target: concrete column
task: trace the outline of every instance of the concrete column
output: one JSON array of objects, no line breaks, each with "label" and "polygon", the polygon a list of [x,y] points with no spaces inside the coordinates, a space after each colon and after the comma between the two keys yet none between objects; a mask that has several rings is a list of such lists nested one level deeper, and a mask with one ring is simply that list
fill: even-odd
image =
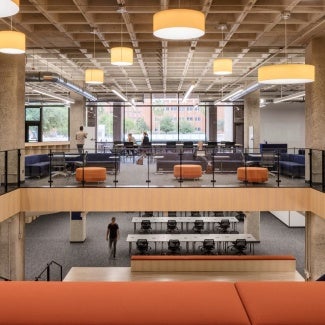
[{"label": "concrete column", "polygon": [[87,212],[74,211],[70,211],[70,242],[84,242],[86,239],[86,222]]},{"label": "concrete column", "polygon": [[[306,50],[306,63],[311,64],[315,66],[315,82],[306,84],[305,89],[306,93],[305,100],[305,120],[306,126],[305,137],[305,142],[306,148],[325,150],[325,137],[323,135],[325,124],[325,97],[324,93],[325,85],[325,63],[323,57],[325,49],[325,37],[319,37],[321,38],[316,38],[311,41]],[[321,155],[319,151],[312,155],[313,163],[312,178],[313,182],[321,182]],[[309,160],[307,155],[306,157],[306,179],[310,181],[309,168]]]},{"label": "concrete column", "polygon": [[[25,143],[25,121],[24,123],[25,116],[24,112],[25,102],[25,55],[16,55],[0,54],[0,114],[1,118],[0,129],[0,150],[24,149]],[[9,173],[8,182],[15,182],[17,178],[17,166],[18,158],[16,150],[8,153],[8,161]],[[2,176],[4,169],[4,155],[0,155],[0,173]],[[20,173],[22,181],[24,178],[24,160],[22,157],[21,162]],[[22,155],[24,155],[24,151],[22,151]]]},{"label": "concrete column", "polygon": [[325,219],[318,216],[310,212],[306,213],[306,228],[305,232],[306,246],[306,255],[305,264],[306,274],[306,278],[311,280],[315,280],[325,273]]},{"label": "concrete column", "polygon": [[73,98],[75,99],[75,103],[70,105],[70,148],[71,150],[75,150],[77,149],[75,137],[75,133],[79,130],[80,126],[85,126],[85,101],[83,97],[78,96],[78,98]]},{"label": "concrete column", "polygon": [[[325,87],[325,63],[324,59],[325,43],[325,37],[312,39],[306,50],[306,63],[315,65],[315,82],[305,85],[306,92],[305,103],[306,129],[306,148],[318,149],[325,150],[325,137],[323,136],[325,124],[325,95],[324,91]],[[310,275],[310,279],[315,280],[321,275],[325,273],[325,220],[309,211],[306,215],[306,263],[307,279]],[[313,159],[313,173],[312,178],[314,182],[321,181],[321,154],[311,156]],[[308,163],[308,159],[306,159],[306,170],[309,170]]]},{"label": "concrete column", "polygon": [[124,109],[122,104],[120,103],[114,103],[113,106],[113,141],[123,141],[123,129],[122,131],[123,115]]},{"label": "concrete column", "polygon": [[244,221],[244,233],[253,235],[257,240],[260,240],[260,212],[246,212],[248,211],[244,212],[246,215],[246,217]]},{"label": "concrete column", "polygon": [[253,148],[259,148],[260,142],[260,90],[256,90],[256,91],[249,94],[245,96],[244,101],[244,148],[249,148],[250,134],[249,130],[253,130]]},{"label": "concrete column", "polygon": [[217,106],[211,105],[210,105],[208,109],[209,114],[208,117],[208,128],[207,133],[208,137],[208,141],[217,141]]},{"label": "concrete column", "polygon": [[25,221],[24,214],[20,213],[0,223],[0,275],[13,280],[24,280],[25,264]]}]

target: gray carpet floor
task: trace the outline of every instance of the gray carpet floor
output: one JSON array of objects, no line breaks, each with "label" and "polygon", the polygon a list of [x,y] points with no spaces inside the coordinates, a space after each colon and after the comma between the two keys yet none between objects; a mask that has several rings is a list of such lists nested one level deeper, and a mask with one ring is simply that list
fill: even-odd
[{"label": "gray carpet floor", "polygon": [[[68,213],[60,213],[49,215],[43,215],[31,223],[26,225],[25,264],[25,276],[26,280],[32,280],[39,275],[49,262],[53,260],[63,266],[63,277],[67,274],[72,267],[101,267],[110,266],[125,267],[130,266],[130,260],[128,252],[128,244],[126,241],[127,234],[133,233],[133,225],[131,222],[132,216],[138,216],[138,212],[130,213],[113,213],[105,212],[99,213],[88,213],[87,218],[87,237],[84,243],[70,243],[69,239],[70,231],[70,221]],[[286,254],[294,255],[297,260],[297,269],[301,275],[303,275],[304,265],[305,243],[305,232],[304,228],[289,228],[268,212],[261,212],[261,242],[255,245],[255,254],[273,254],[277,255]],[[117,259],[110,259],[108,252],[108,245],[105,239],[107,226],[113,216],[117,218],[117,222],[120,228],[121,237],[117,245]],[[51,269],[51,279],[55,280],[59,279],[59,268],[54,265]],[[238,226],[239,232],[243,232],[243,222],[240,222]]]},{"label": "gray carpet floor", "polygon": [[[183,187],[242,187],[278,187],[277,176],[270,174],[267,182],[258,184],[256,183],[245,183],[237,180],[237,173],[227,173],[203,174],[199,180],[186,180],[179,182],[173,175],[173,173],[157,173],[155,160],[144,159],[144,165],[138,165],[132,162],[132,158],[121,162],[120,172],[116,175],[112,174],[107,174],[107,181],[99,183],[86,183],[86,186],[94,187],[135,186],[143,187],[145,186],[160,187],[158,186]],[[67,186],[78,187],[83,185],[76,181],[74,175],[66,177],[58,176],[52,178],[52,187],[63,187]],[[281,175],[280,187],[303,187],[310,186],[301,178],[292,178]],[[38,187],[49,186],[49,177],[40,178],[27,178],[21,186],[28,187]],[[213,180],[216,182],[211,182]]]}]

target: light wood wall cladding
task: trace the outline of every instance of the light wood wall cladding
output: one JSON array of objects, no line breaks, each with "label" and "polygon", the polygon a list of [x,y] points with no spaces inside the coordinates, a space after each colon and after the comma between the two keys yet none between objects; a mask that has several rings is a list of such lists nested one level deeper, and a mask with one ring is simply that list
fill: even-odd
[{"label": "light wood wall cladding", "polygon": [[7,219],[20,212],[21,210],[21,194],[20,190],[16,190],[0,196],[0,222],[1,222]]},{"label": "light wood wall cladding", "polygon": [[66,141],[62,141],[64,142],[35,142],[25,143],[25,155],[46,154],[48,154],[50,150],[57,151],[68,151],[70,148],[70,142]]},{"label": "light wood wall cladding", "polygon": [[318,191],[312,190],[311,190],[312,192],[310,206],[311,204],[311,211],[321,217],[325,218],[325,194]]},{"label": "light wood wall cladding", "polygon": [[21,211],[28,211],[169,211],[219,211],[256,211],[281,210],[311,211],[325,218],[324,203],[325,194],[316,191],[309,188],[21,188]]}]

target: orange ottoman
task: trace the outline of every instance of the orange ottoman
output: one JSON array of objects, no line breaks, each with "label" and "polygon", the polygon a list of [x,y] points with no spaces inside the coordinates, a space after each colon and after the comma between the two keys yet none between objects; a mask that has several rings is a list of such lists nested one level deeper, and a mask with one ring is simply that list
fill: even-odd
[{"label": "orange ottoman", "polygon": [[174,176],[177,178],[188,179],[196,179],[201,177],[202,175],[202,166],[200,165],[195,165],[189,164],[191,165],[174,165],[174,170],[173,168],[174,174]]},{"label": "orange ottoman", "polygon": [[105,181],[106,179],[106,168],[102,167],[80,167],[76,169],[76,180],[79,181],[83,181],[83,178],[85,182],[98,182]]},{"label": "orange ottoman", "polygon": [[268,180],[268,170],[267,168],[259,167],[239,167],[237,170],[237,176],[238,180],[256,183],[262,183]]}]

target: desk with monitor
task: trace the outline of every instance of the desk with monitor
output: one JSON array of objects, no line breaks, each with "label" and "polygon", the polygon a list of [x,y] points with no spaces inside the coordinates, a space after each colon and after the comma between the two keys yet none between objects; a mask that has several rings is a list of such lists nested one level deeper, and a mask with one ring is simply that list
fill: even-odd
[{"label": "desk with monitor", "polygon": [[212,239],[216,242],[218,252],[226,252],[227,244],[234,242],[238,239],[244,239],[246,240],[251,252],[254,254],[254,244],[259,242],[253,235],[249,234],[128,234],[126,241],[129,243],[129,253],[131,256],[132,248],[132,244],[137,242],[138,239],[145,239],[149,242],[154,243],[155,247],[155,254],[157,251],[157,243],[161,243],[161,251],[163,251],[164,243],[168,243],[170,239],[178,240],[186,243],[186,252],[189,253],[189,244],[192,243],[192,250],[195,254],[195,244],[198,242],[202,243],[206,239]]},{"label": "desk with monitor", "polygon": [[226,219],[230,222],[232,230],[236,231],[237,227],[238,219],[235,217],[221,217],[208,216],[206,217],[196,216],[168,217],[147,217],[143,216],[145,217],[133,217],[132,219],[132,223],[134,223],[134,232],[136,232],[137,228],[137,223],[141,223],[142,220],[150,220],[151,223],[155,224],[156,229],[157,231],[157,224],[161,223],[160,224],[160,230],[162,230],[162,227],[163,223],[167,223],[169,219],[170,220],[175,220],[176,222],[181,224],[181,228],[183,231],[183,226],[185,223],[186,227],[186,231],[188,231],[188,227],[189,223],[193,223],[197,220],[201,220],[208,225],[208,231],[210,230],[210,226],[212,223],[212,230],[216,223],[217,223],[224,219]]}]

